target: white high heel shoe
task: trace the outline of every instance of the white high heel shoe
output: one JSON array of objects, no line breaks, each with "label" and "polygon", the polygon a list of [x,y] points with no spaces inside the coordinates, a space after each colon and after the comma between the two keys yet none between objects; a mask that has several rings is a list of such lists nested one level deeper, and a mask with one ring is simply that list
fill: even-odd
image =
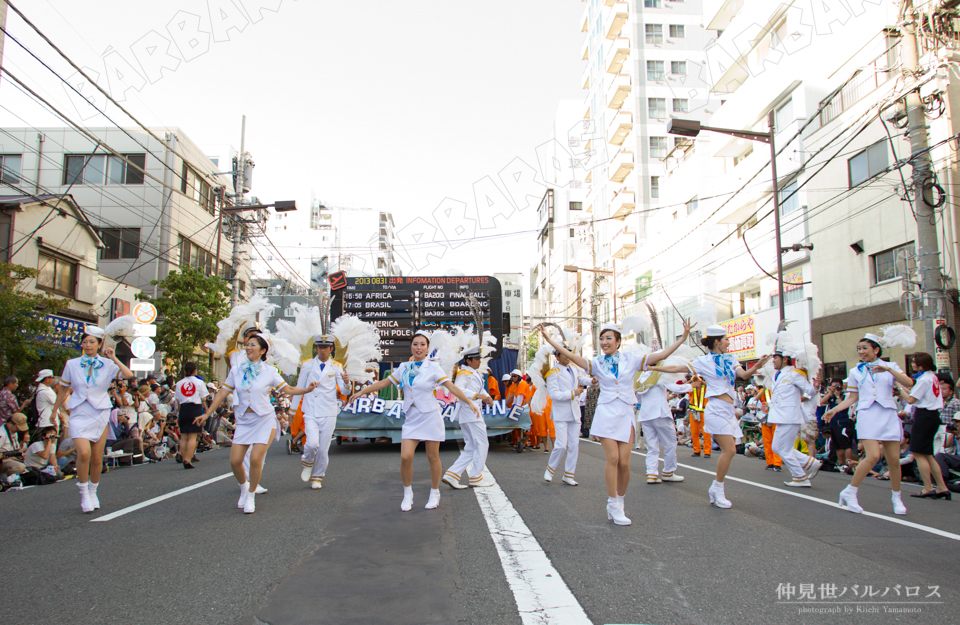
[{"label": "white high heel shoe", "polygon": [[841,507],[845,507],[848,511],[859,514],[863,512],[863,508],[859,505],[856,491],[852,491],[850,485],[842,490],[839,496],[839,503]]},{"label": "white high heel shoe", "polygon": [[723,483],[714,481],[708,492],[709,494],[711,504],[723,509],[728,509],[732,507],[732,503],[725,497],[724,487]]}]

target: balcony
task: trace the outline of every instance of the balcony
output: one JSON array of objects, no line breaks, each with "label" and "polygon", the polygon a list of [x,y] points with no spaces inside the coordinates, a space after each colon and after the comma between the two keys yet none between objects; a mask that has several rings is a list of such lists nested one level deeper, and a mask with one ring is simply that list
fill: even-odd
[{"label": "balcony", "polygon": [[614,237],[611,247],[613,257],[622,260],[630,256],[637,249],[637,237],[636,233],[628,230],[623,230]]},{"label": "balcony", "polygon": [[604,25],[603,29],[606,39],[613,40],[619,37],[624,26],[629,20],[629,5],[626,3],[620,3],[621,7],[615,7],[604,20]]},{"label": "balcony", "polygon": [[629,59],[631,50],[630,43],[630,39],[625,37],[617,37],[614,41],[607,55],[610,59],[610,63],[607,67],[606,72],[612,74],[616,74],[620,73],[624,65]]},{"label": "balcony", "polygon": [[634,169],[635,165],[635,157],[634,152],[621,149],[612,159],[609,166],[610,176],[610,180],[621,184]]},{"label": "balcony", "polygon": [[630,76],[625,74],[619,74],[611,80],[611,84],[607,90],[607,107],[613,109],[620,109],[623,105],[624,101],[630,96],[632,88],[632,82]]},{"label": "balcony", "polygon": [[614,199],[611,204],[611,208],[612,212],[611,217],[621,221],[633,212],[636,206],[635,199],[636,195],[634,190],[630,188],[624,188]]},{"label": "balcony", "polygon": [[607,138],[608,143],[614,145],[621,146],[631,133],[633,129],[633,113],[625,110],[622,107],[614,116],[608,129]]}]

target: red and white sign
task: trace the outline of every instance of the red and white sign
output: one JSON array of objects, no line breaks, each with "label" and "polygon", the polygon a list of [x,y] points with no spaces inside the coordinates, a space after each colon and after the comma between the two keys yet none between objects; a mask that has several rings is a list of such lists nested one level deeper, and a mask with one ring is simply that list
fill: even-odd
[{"label": "red and white sign", "polygon": [[740,361],[752,359],[756,359],[755,328],[755,318],[752,314],[744,317],[736,318],[731,320],[719,322],[727,331],[727,336],[730,340],[730,345],[727,352],[733,355]]},{"label": "red and white sign", "polygon": [[134,306],[132,314],[137,322],[143,324],[151,324],[157,319],[157,310],[155,306],[147,302],[140,302]]}]

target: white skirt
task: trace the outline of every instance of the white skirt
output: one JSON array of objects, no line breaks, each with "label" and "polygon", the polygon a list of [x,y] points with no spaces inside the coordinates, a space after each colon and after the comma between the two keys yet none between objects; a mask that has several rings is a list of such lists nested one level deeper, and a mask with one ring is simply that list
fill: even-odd
[{"label": "white skirt", "polygon": [[633,405],[617,400],[597,405],[589,435],[600,438],[608,438],[619,442],[630,443],[635,424],[635,413]]},{"label": "white skirt", "polygon": [[111,408],[99,409],[95,408],[87,401],[83,401],[81,404],[71,410],[68,423],[71,439],[82,438],[94,442],[98,442],[104,433],[110,418]]},{"label": "white skirt", "polygon": [[736,416],[734,405],[715,398],[708,401],[704,414],[704,431],[712,435],[728,435],[742,438],[743,434]]},{"label": "white skirt", "polygon": [[249,410],[236,417],[236,427],[232,444],[246,445],[261,444],[267,444],[275,440],[279,428],[277,419],[273,413],[266,416],[261,416]]},{"label": "white skirt", "polygon": [[445,442],[445,428],[440,410],[426,413],[421,412],[416,406],[411,406],[410,410],[406,413],[401,435],[402,439]]},{"label": "white skirt", "polygon": [[902,424],[896,410],[884,407],[875,402],[865,409],[858,410],[856,418],[856,431],[858,440],[893,441],[900,442],[903,438]]}]

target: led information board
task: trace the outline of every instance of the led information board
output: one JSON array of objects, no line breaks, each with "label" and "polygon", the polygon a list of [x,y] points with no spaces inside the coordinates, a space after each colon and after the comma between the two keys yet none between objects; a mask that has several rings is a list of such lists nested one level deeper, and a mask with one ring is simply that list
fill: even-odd
[{"label": "led information board", "polygon": [[349,277],[345,279],[346,284],[332,292],[331,313],[332,321],[344,314],[351,314],[378,327],[381,339],[380,345],[384,362],[401,362],[410,359],[409,341],[417,328],[429,330],[474,324],[474,319],[465,295],[469,293],[477,300],[482,310],[485,329],[497,338],[497,347],[491,358],[498,358],[502,350],[501,346],[503,329],[501,287],[497,279],[491,276],[395,277]]}]

